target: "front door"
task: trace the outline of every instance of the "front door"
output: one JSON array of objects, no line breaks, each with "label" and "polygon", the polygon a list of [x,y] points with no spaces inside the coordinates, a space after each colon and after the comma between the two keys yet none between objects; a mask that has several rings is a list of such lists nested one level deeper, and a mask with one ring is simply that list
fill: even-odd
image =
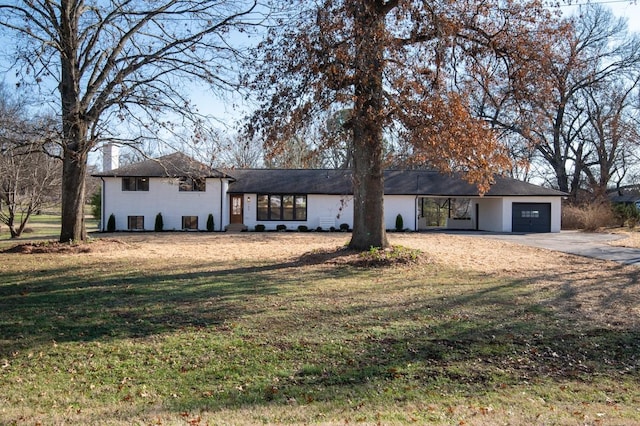
[{"label": "front door", "polygon": [[231,199],[230,222],[232,224],[243,224],[243,195],[231,195]]}]

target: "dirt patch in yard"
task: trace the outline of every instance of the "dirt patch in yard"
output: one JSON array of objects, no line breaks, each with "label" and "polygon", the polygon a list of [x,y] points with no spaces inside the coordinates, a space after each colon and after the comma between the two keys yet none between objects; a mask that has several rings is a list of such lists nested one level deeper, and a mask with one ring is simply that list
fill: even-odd
[{"label": "dirt patch in yard", "polygon": [[124,241],[116,239],[95,239],[83,244],[71,243],[63,243],[56,241],[46,241],[25,243],[16,245],[2,251],[3,253],[38,254],[52,254],[59,253],[64,254],[97,253],[103,253],[118,250],[127,245]]}]

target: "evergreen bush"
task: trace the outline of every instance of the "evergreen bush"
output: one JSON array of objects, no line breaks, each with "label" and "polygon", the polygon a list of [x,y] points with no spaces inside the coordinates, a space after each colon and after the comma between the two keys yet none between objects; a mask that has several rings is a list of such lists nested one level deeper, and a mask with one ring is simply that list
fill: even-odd
[{"label": "evergreen bush", "polygon": [[395,227],[396,231],[403,231],[404,227],[403,220],[403,218],[401,214],[399,214],[396,216]]},{"label": "evergreen bush", "polygon": [[160,212],[156,215],[154,229],[156,232],[160,232],[163,231],[164,226],[163,222],[163,218]]},{"label": "evergreen bush", "polygon": [[108,219],[107,226],[107,232],[115,232],[116,228],[116,219],[114,215],[115,214],[111,214]]}]

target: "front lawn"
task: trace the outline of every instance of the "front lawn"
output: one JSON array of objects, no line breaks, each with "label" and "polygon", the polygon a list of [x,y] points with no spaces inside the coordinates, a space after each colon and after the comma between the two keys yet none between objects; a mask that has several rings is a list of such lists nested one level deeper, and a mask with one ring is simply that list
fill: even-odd
[{"label": "front lawn", "polygon": [[[30,240],[41,240],[56,239],[60,236],[61,219],[60,215],[55,213],[44,213],[30,216],[29,220],[21,236],[16,239],[12,239],[8,228],[5,224],[0,224],[0,247],[6,247],[9,242],[17,244],[21,241]],[[91,216],[85,217],[85,225],[88,232],[95,232],[98,228],[98,221]]]},{"label": "front lawn", "polygon": [[638,317],[638,269],[475,239],[414,234],[394,236],[404,246],[422,248],[447,244],[450,252],[465,244],[495,249],[494,258],[510,252],[513,259],[532,258],[530,270],[509,270],[507,265],[489,274],[468,249],[467,265],[443,261],[435,248],[428,262],[388,268],[361,269],[322,250],[343,245],[345,236],[331,234],[259,235],[175,234],[115,235],[119,238],[96,242],[89,253],[0,254],[0,424],[218,425],[223,424],[423,424],[464,425],[527,424],[640,424],[640,335]]}]

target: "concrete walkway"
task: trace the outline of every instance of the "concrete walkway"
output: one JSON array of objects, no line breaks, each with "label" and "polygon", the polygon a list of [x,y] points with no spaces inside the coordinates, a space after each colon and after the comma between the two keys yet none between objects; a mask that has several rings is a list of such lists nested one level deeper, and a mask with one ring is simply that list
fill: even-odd
[{"label": "concrete walkway", "polygon": [[563,231],[559,233],[532,234],[477,232],[454,232],[466,235],[498,239],[535,247],[598,259],[613,261],[629,265],[640,265],[640,249],[612,246],[607,243],[615,240],[623,239],[625,235],[602,233],[591,233],[576,231]]}]

